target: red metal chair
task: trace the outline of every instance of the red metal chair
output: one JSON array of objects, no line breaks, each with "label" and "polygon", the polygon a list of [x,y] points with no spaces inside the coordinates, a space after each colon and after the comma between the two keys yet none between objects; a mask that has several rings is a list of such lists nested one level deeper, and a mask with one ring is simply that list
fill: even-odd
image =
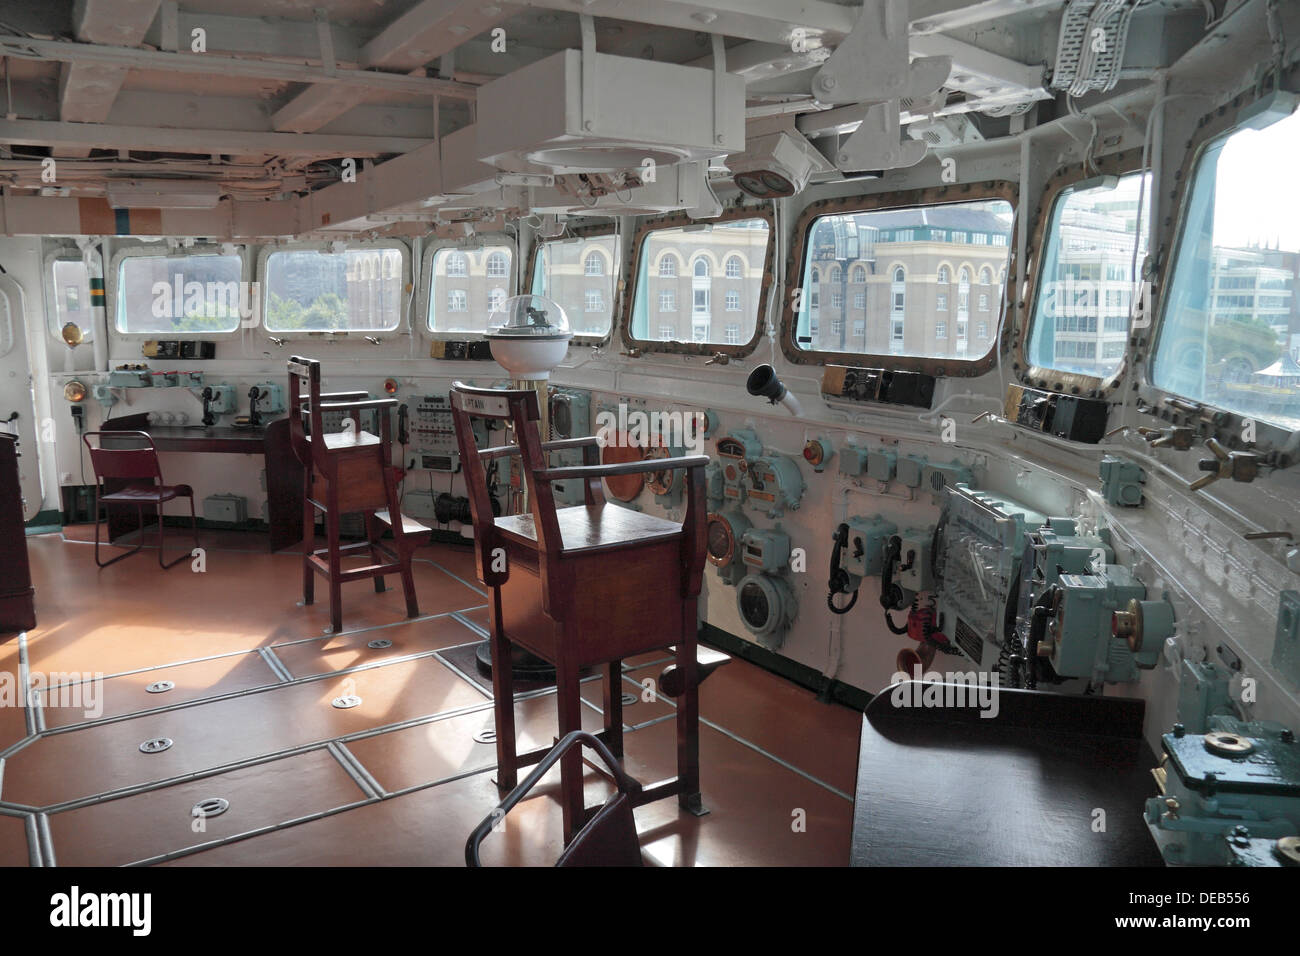
[{"label": "red metal chair", "polygon": [[[190,557],[189,551],[170,562],[163,561],[165,534],[162,506],[165,502],[181,497],[189,498],[195,547],[199,547],[193,491],[189,485],[164,485],[153,438],[144,431],[92,431],[83,434],[83,441],[89,450],[96,481],[95,522],[95,561],[101,569],[143,550],[143,544],[137,544],[135,548],[105,562],[99,559],[100,504],[135,506],[143,539],[143,511],[146,505],[154,507],[158,522],[158,559],[161,568],[167,569]],[[133,443],[130,447],[104,447],[105,436],[115,444]],[[98,447],[89,441],[93,436],[98,440]],[[109,490],[106,480],[116,486]]]}]

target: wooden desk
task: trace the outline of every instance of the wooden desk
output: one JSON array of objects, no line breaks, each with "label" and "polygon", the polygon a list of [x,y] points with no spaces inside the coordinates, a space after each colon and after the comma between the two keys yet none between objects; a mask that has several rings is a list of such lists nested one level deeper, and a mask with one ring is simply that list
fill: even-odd
[{"label": "wooden desk", "polygon": [[[1126,698],[1082,697],[1001,688],[996,718],[981,718],[977,709],[898,707],[890,688],[873,698],[863,717],[850,864],[857,866],[915,865],[1036,866],[1163,866],[1162,860],[1143,820],[1143,801],[1157,792],[1150,772],[1158,761],[1141,737],[1144,702]],[[1094,830],[1097,809],[1104,811],[1104,831]]]},{"label": "wooden desk", "polygon": [[[146,413],[111,419],[101,426],[102,430],[143,431],[149,434],[159,453],[253,454],[262,456],[265,464],[271,551],[278,551],[298,543],[302,537],[302,466],[293,453],[289,441],[288,418],[273,421],[258,429],[238,429],[226,426],[196,427],[150,425]],[[109,509],[109,538],[115,539],[137,527],[134,512],[124,509]]]}]

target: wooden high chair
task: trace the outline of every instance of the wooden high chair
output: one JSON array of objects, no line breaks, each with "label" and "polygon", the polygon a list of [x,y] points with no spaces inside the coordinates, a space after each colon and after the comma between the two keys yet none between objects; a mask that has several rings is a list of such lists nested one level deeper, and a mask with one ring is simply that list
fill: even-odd
[{"label": "wooden high chair", "polygon": [[[556,665],[560,737],[581,729],[580,670],[603,664],[605,729],[597,735],[618,758],[622,756],[622,659],[647,651],[675,647],[668,685],[676,684],[677,776],[646,787],[637,786],[630,798],[634,807],[676,794],[682,807],[703,814],[699,790],[698,685],[705,675],[730,658],[713,651],[697,658],[697,606],[705,560],[705,456],[689,456],[601,465],[595,436],[542,443],[538,435],[539,408],[536,391],[473,388],[456,382],[451,389],[451,403],[473,519],[478,577],[491,591],[490,617],[499,787],[506,791],[516,787],[518,767],[538,763],[551,749],[516,753],[511,648],[514,644]],[[680,523],[604,503],[602,478],[679,468],[686,471],[686,514]],[[519,455],[532,513],[493,518],[483,462]],[[570,748],[561,759],[561,787],[566,843],[585,824],[580,748]],[[517,445],[479,450],[470,421],[471,416],[512,421]],[[550,482],[564,478],[584,481],[585,504],[557,509]],[[544,457],[548,452],[581,447],[584,465],[549,469]]]},{"label": "wooden high chair", "polygon": [[[369,399],[365,392],[320,393],[320,365],[317,361],[295,356],[288,361],[290,441],[295,454],[304,467],[303,555],[303,601],[307,606],[314,602],[315,573],[328,579],[332,633],[341,632],[341,584],[373,577],[376,594],[385,591],[383,576],[392,573],[400,575],[409,618],[419,614],[411,567],[411,552],[429,529],[400,514],[391,454],[389,410],[399,403],[394,399]],[[347,513],[362,513],[368,534],[363,542],[340,545],[340,518]],[[354,421],[354,430],[325,434],[323,413],[338,411]],[[316,510],[324,513],[327,547],[313,550]],[[341,566],[343,556],[368,550],[372,564],[345,570]],[[378,410],[379,436],[361,430],[360,421],[362,410]],[[391,527],[393,542],[391,549],[381,539],[385,527]]]}]

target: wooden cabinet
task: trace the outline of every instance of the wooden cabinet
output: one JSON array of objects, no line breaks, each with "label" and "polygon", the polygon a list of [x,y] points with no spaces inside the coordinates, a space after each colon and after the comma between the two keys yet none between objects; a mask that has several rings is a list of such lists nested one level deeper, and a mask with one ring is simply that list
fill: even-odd
[{"label": "wooden cabinet", "polygon": [[0,638],[35,628],[34,591],[32,585],[27,550],[21,491],[19,481],[17,439],[11,435],[0,432]]}]

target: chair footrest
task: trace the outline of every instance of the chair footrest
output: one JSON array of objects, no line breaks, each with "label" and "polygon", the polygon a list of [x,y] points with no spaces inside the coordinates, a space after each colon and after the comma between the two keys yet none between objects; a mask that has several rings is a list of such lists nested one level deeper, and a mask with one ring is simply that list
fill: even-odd
[{"label": "chair footrest", "polygon": [[[396,562],[391,564],[375,564],[352,569],[340,570],[338,577],[339,582],[346,582],[371,577],[400,573],[402,566]],[[330,568],[328,562],[313,554],[309,559],[311,567],[319,573],[328,578],[330,574]]]},{"label": "chair footrest", "polygon": [[[715,649],[697,645],[696,652],[697,686],[701,684],[712,672],[732,659],[729,655]],[[661,674],[659,683],[660,691],[670,697],[678,697],[685,689],[685,680],[675,662],[668,665]]]},{"label": "chair footrest", "polygon": [[[418,521],[404,514],[398,514],[401,520],[403,533],[409,535],[428,533],[431,529],[425,526]],[[375,510],[374,517],[390,527],[394,526],[393,521],[388,510]]]}]

